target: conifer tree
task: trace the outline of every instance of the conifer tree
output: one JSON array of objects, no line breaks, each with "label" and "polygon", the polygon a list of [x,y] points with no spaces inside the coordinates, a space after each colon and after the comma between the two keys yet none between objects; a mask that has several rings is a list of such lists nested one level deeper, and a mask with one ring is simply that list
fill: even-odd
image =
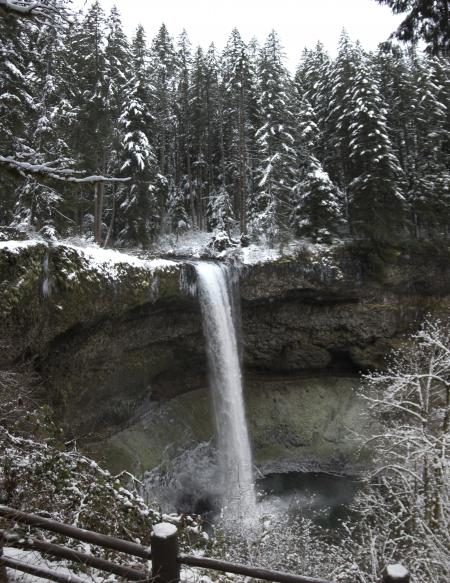
[{"label": "conifer tree", "polygon": [[[153,87],[154,109],[154,147],[158,162],[159,171],[158,190],[158,199],[162,221],[162,229],[166,229],[165,211],[172,207],[168,206],[169,186],[175,178],[176,170],[174,156],[176,145],[176,129],[175,110],[176,88],[177,59],[173,41],[164,23],[151,43],[150,56],[149,81]],[[166,219],[170,222],[170,218]]]},{"label": "conifer tree", "polygon": [[425,41],[428,52],[434,55],[445,57],[449,57],[450,47],[450,14],[448,0],[376,0],[381,4],[386,4],[392,9],[395,14],[406,14],[406,16],[392,36],[402,41],[417,43],[420,40]]},{"label": "conifer tree", "polygon": [[120,146],[120,132],[118,132],[118,120],[121,114],[122,106],[126,96],[126,91],[129,81],[129,75],[131,64],[131,51],[128,40],[123,30],[120,15],[116,7],[114,5],[106,22],[105,70],[104,74],[106,89],[106,101],[108,108],[108,112],[113,132],[112,141],[111,164],[114,169],[115,166],[119,148]]},{"label": "conifer tree", "polygon": [[[353,109],[352,92],[355,76],[358,66],[358,52],[350,40],[347,33],[343,30],[339,42],[338,54],[330,68],[330,86],[331,90],[328,113],[325,123],[324,131],[325,149],[323,162],[326,169],[334,183],[342,190],[345,199],[347,202],[347,190],[350,182],[354,177],[353,161],[350,155],[350,147],[351,135],[350,126],[353,116]],[[348,212],[348,203],[346,202],[344,212]]]},{"label": "conifer tree", "polygon": [[353,113],[349,129],[351,133],[349,145],[354,177],[349,185],[350,203],[350,216],[353,233],[367,236],[380,240],[393,239],[403,235],[404,223],[404,196],[402,192],[402,172],[392,146],[386,121],[386,112],[373,65],[368,58],[361,56],[359,66],[354,76],[351,98]]},{"label": "conifer tree", "polygon": [[314,146],[314,153],[322,162],[326,156],[326,122],[329,111],[329,103],[331,91],[330,84],[330,78],[331,62],[329,56],[321,43],[317,43],[316,47],[312,50],[305,50],[302,56],[301,62],[296,72],[294,79],[295,97],[299,102],[305,101],[311,109],[311,113],[314,117],[314,122],[317,127],[317,136]]},{"label": "conifer tree", "polygon": [[106,145],[104,139],[109,132],[108,119],[107,86],[105,76],[105,53],[104,49],[105,29],[105,17],[99,2],[95,1],[87,12],[83,20],[76,30],[73,45],[75,51],[73,55],[74,71],[77,81],[76,108],[77,106],[77,122],[74,126],[74,135],[73,146],[78,154],[80,167],[94,173],[101,173],[105,171],[106,161]]},{"label": "conifer tree", "polygon": [[411,109],[416,99],[416,87],[412,73],[411,58],[397,47],[389,51],[380,49],[375,56],[374,63],[377,69],[377,75],[380,81],[379,85],[386,111],[386,118],[391,139],[394,149],[407,181],[411,179],[414,172],[415,124],[415,118],[411,114]]},{"label": "conifer tree", "polygon": [[207,193],[206,187],[208,178],[207,163],[208,141],[208,111],[206,86],[207,72],[204,54],[202,48],[198,47],[195,52],[192,65],[190,89],[190,109],[192,133],[192,176],[191,187],[193,191],[193,198],[195,203],[196,223],[201,230],[205,227],[204,220],[206,217],[204,210],[204,205]]},{"label": "conifer tree", "polygon": [[233,207],[230,195],[226,187],[222,184],[218,189],[218,190],[212,193],[209,201],[208,212],[209,223],[212,229],[229,233],[233,225]]},{"label": "conifer tree", "polygon": [[224,141],[227,177],[234,190],[234,212],[240,219],[240,228],[242,233],[246,233],[247,221],[248,194],[252,184],[250,161],[251,137],[254,132],[251,117],[252,110],[255,106],[253,96],[254,74],[247,49],[237,29],[233,29],[223,54],[224,113]]},{"label": "conifer tree", "polygon": [[252,203],[252,228],[258,232],[265,233],[272,241],[288,229],[291,204],[292,188],[296,182],[296,170],[297,164],[292,125],[292,113],[289,108],[290,80],[283,63],[283,54],[276,32],[271,32],[261,52],[258,74],[258,110],[260,125],[256,132],[256,136],[259,166],[256,171],[257,179],[257,192]]},{"label": "conifer tree", "polygon": [[127,88],[127,94],[120,120],[123,136],[123,162],[121,168],[124,175],[131,176],[131,185],[127,189],[121,203],[125,224],[120,236],[122,240],[143,246],[147,246],[157,233],[160,223],[160,210],[157,198],[157,180],[158,172],[156,155],[152,146],[153,140],[154,117],[151,110],[152,94],[148,82],[148,54],[144,30],[139,25],[132,43],[132,76]]},{"label": "conifer tree", "polygon": [[191,91],[190,87],[191,79],[191,70],[192,62],[191,45],[186,31],[183,31],[178,40],[177,47],[177,92],[176,113],[177,135],[177,165],[176,182],[183,185],[183,189],[187,189],[189,207],[189,211],[192,228],[197,229],[197,217],[195,201],[195,192],[192,183],[192,143],[191,110],[190,101]]},{"label": "conifer tree", "polygon": [[[5,14],[0,20],[0,155],[16,157],[23,149],[23,140],[28,118],[31,113],[33,100],[28,91],[26,79],[26,60],[27,54],[26,39],[30,32],[28,22],[16,19],[13,15]],[[0,215],[0,224],[7,224],[12,220],[15,201],[14,193],[15,185],[13,177],[3,174],[1,177],[3,193]]]},{"label": "conifer tree", "polygon": [[433,57],[415,57],[413,64],[413,74],[415,90],[413,104],[415,115],[414,167],[411,171],[410,194],[409,198],[413,208],[417,234],[439,236],[446,232],[449,219],[450,187],[449,155],[450,129],[448,124],[450,103],[450,83],[448,75],[442,75],[441,62]]},{"label": "conifer tree", "polygon": [[169,184],[167,206],[167,214],[170,224],[171,230],[176,233],[177,239],[180,233],[188,229],[189,225],[189,220],[185,206],[185,198],[184,193],[181,187],[176,185],[173,178]]},{"label": "conifer tree", "polygon": [[[106,172],[111,175],[119,175],[122,162],[122,134],[119,121],[126,96],[128,84],[130,80],[131,60],[131,51],[129,42],[123,30],[120,14],[116,6],[113,6],[105,22],[106,40],[104,59],[105,101],[107,106],[108,126],[108,135],[104,135],[104,140],[108,142],[106,156]],[[118,210],[118,201],[123,193],[124,185],[113,185],[107,192],[109,201],[105,218],[108,224],[107,244],[111,237],[116,237],[116,221]]]},{"label": "conifer tree", "polygon": [[[27,145],[26,159],[28,163],[41,164],[52,162],[59,166],[69,167],[73,162],[63,129],[62,121],[65,110],[64,92],[63,87],[64,74],[63,60],[64,52],[62,27],[57,27],[52,23],[44,22],[39,28],[31,26],[28,51],[28,70],[25,78],[28,87],[33,87],[33,112],[29,115],[25,138]],[[57,228],[61,214],[58,209],[64,199],[70,198],[70,190],[62,185],[57,191],[53,185],[39,182],[36,178],[28,176],[17,190],[17,201],[15,209],[15,222],[27,227],[39,229],[46,223],[52,222],[53,226]]]},{"label": "conifer tree", "polygon": [[328,174],[323,168],[316,154],[320,142],[321,134],[317,125],[315,113],[306,96],[301,97],[297,94],[294,104],[297,123],[295,129],[295,147],[299,167],[297,183],[293,186],[293,206],[290,219],[291,224],[298,235],[310,237],[315,240],[329,241],[342,221],[341,215],[342,211],[338,190],[331,180]]},{"label": "conifer tree", "polygon": [[220,80],[219,62],[215,46],[211,44],[206,53],[204,62],[205,86],[206,130],[206,163],[207,181],[203,207],[206,211],[210,200],[212,192],[216,190],[217,186],[223,178],[223,163],[224,159],[223,146],[223,93]]}]

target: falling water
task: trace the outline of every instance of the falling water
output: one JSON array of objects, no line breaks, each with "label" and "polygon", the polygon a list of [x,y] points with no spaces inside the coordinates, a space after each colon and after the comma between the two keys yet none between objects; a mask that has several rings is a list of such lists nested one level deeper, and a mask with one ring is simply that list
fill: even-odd
[{"label": "falling water", "polygon": [[43,272],[44,276],[42,284],[42,293],[44,298],[48,298],[50,295],[50,289],[49,266],[49,255],[50,254],[46,253],[43,262]]},{"label": "falling water", "polygon": [[253,480],[251,451],[244,407],[241,372],[237,338],[233,318],[232,284],[230,268],[225,265],[205,262],[196,264],[199,295],[207,346],[210,381],[213,397],[218,439],[219,459],[225,493],[224,502],[234,516],[249,516],[255,505],[255,496]]}]

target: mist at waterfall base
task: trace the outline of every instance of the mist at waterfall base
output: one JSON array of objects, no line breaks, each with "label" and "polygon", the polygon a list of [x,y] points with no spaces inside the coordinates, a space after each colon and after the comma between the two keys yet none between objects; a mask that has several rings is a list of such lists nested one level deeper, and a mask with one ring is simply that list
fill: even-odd
[{"label": "mist at waterfall base", "polygon": [[236,330],[240,325],[238,283],[239,279],[232,267],[217,262],[200,262],[195,264],[196,286],[189,289],[190,293],[196,292],[200,303],[208,359],[209,381],[215,416],[216,438],[214,442],[194,444],[164,465],[146,474],[145,479],[146,497],[149,503],[156,502],[167,511],[202,515],[206,522],[227,521],[256,525],[268,516],[283,515],[294,517],[298,514],[318,521],[324,526],[334,526],[353,496],[356,487],[351,480],[318,473],[289,473],[260,477],[255,484],[250,444],[245,413],[239,344]]},{"label": "mist at waterfall base", "polygon": [[[288,521],[305,518],[324,528],[335,530],[339,525],[341,520],[348,516],[348,508],[359,488],[359,484],[354,478],[347,476],[337,476],[319,472],[290,472],[258,476],[255,482],[256,503],[246,523],[252,522],[256,525],[270,517],[284,517]],[[233,514],[233,507],[229,508],[224,497],[225,491],[218,462],[218,452],[213,442],[205,442],[188,449],[174,458],[164,466],[147,473],[145,477],[145,496],[150,505],[158,505],[167,512],[201,515],[206,525],[227,522],[235,522],[237,518]]]}]

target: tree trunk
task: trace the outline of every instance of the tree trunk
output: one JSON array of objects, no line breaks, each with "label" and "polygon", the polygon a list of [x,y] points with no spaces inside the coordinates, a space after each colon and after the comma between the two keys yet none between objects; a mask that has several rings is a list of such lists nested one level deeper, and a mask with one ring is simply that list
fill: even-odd
[{"label": "tree trunk", "polygon": [[101,237],[102,222],[103,207],[104,199],[104,182],[98,182],[95,184],[94,203],[94,237],[96,242],[101,246],[101,242],[102,236]]}]

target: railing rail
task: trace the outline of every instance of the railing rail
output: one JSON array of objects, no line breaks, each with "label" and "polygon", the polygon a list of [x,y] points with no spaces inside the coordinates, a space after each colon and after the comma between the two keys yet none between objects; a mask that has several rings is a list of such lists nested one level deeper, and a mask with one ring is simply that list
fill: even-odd
[{"label": "railing rail", "polygon": [[151,557],[151,550],[147,547],[132,542],[87,530],[78,528],[33,514],[26,513],[0,504],[0,515],[6,518],[10,518],[17,522],[34,526],[84,542],[87,542],[107,549],[114,550],[149,560]]},{"label": "railing rail", "polygon": [[248,566],[210,558],[185,555],[180,555],[180,560],[181,564],[196,567],[231,573],[245,576],[249,576],[256,579],[265,580],[281,583],[331,583],[331,582],[318,578],[300,576],[272,570]]},{"label": "railing rail", "polygon": [[[166,523],[155,525],[151,534],[151,548],[127,541],[76,527],[0,505],[0,517],[9,518],[13,521],[34,526],[78,540],[152,561],[151,575],[143,572],[59,545],[29,537],[25,538],[4,530],[0,530],[0,583],[7,581],[5,567],[17,570],[60,583],[85,583],[85,580],[75,575],[56,572],[39,566],[31,565],[3,555],[4,545],[17,548],[37,551],[44,554],[66,559],[110,573],[116,574],[130,581],[150,581],[154,583],[176,583],[180,581],[180,569],[182,565],[236,574],[260,580],[272,581],[276,583],[333,583],[319,578],[307,577],[261,568],[248,566],[215,559],[178,553],[178,531],[174,525]],[[410,574],[402,565],[387,566],[382,575],[383,583],[410,583]]]},{"label": "railing rail", "polygon": [[50,543],[34,538],[29,537],[23,538],[16,534],[0,530],[0,537],[7,546],[25,550],[32,550],[55,557],[67,560],[95,568],[99,570],[118,575],[130,581],[141,581],[146,579],[146,573],[88,554],[76,551],[67,547]]}]

